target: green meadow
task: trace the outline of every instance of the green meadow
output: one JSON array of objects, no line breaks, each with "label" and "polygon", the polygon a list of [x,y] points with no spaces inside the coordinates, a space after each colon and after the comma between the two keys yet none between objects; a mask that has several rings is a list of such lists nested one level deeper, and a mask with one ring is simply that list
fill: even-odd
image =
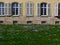
[{"label": "green meadow", "polygon": [[32,25],[26,24],[20,24],[10,25],[0,24],[0,45],[60,45],[60,25],[42,25],[36,24],[38,25],[34,24],[30,24]]}]

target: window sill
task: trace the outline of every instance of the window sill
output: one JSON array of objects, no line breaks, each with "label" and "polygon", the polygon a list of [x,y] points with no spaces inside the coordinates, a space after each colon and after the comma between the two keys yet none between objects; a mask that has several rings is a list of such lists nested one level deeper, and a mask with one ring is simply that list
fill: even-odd
[{"label": "window sill", "polygon": [[15,17],[20,15],[13,15]]},{"label": "window sill", "polygon": [[0,15],[0,17],[4,17],[6,15]]},{"label": "window sill", "polygon": [[47,15],[40,15],[43,16],[49,16]]},{"label": "window sill", "polygon": [[34,17],[32,16],[25,16],[28,17]]}]

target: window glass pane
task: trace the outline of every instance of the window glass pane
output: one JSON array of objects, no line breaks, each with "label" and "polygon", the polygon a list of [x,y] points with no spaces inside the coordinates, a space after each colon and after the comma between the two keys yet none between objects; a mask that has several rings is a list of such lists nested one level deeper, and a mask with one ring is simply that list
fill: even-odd
[{"label": "window glass pane", "polygon": [[44,15],[46,15],[46,8],[44,8]]},{"label": "window glass pane", "polygon": [[60,9],[58,9],[58,15],[60,15]]},{"label": "window glass pane", "polygon": [[16,3],[16,7],[18,7],[18,3]]},{"label": "window glass pane", "polygon": [[41,7],[46,7],[46,3],[41,3]]},{"label": "window glass pane", "polygon": [[42,4],[45,6],[43,7],[46,7],[46,3]]},{"label": "window glass pane", "polygon": [[41,15],[43,15],[43,8],[41,8]]},{"label": "window glass pane", "polygon": [[43,4],[41,2],[41,7],[43,7]]},{"label": "window glass pane", "polygon": [[16,15],[18,15],[18,8],[16,8]]},{"label": "window glass pane", "polygon": [[58,4],[58,15],[60,15],[60,4]]},{"label": "window glass pane", "polygon": [[1,8],[1,4],[0,2],[0,6]]},{"label": "window glass pane", "polygon": [[30,6],[31,7],[34,5],[31,3]]},{"label": "window glass pane", "polygon": [[18,15],[18,3],[12,3],[12,15]]},{"label": "window glass pane", "polygon": [[29,8],[27,8],[27,14],[29,14]]},{"label": "window glass pane", "polygon": [[12,7],[16,7],[16,4],[12,4]]},{"label": "window glass pane", "polygon": [[4,15],[4,3],[0,2],[0,15]]},{"label": "window glass pane", "polygon": [[30,14],[33,14],[33,10],[34,9],[30,8]]},{"label": "window glass pane", "polygon": [[0,16],[1,14],[1,7],[0,9]]},{"label": "window glass pane", "polygon": [[18,7],[18,3],[14,3],[13,2],[12,7]]},{"label": "window glass pane", "polygon": [[15,8],[13,8],[12,13],[12,15],[15,15]]},{"label": "window glass pane", "polygon": [[58,8],[60,8],[60,4],[58,4]]},{"label": "window glass pane", "polygon": [[2,15],[4,15],[4,8],[2,8]]},{"label": "window glass pane", "polygon": [[4,3],[2,3],[2,7],[4,7]]},{"label": "window glass pane", "polygon": [[4,3],[0,2],[0,7],[4,7]]}]

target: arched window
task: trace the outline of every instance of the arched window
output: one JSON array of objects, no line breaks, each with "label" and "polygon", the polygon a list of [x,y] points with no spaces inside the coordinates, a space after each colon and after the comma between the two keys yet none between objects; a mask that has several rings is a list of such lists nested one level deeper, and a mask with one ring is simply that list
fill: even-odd
[{"label": "arched window", "polygon": [[41,3],[41,15],[46,15],[46,10],[47,4],[45,3]]},{"label": "arched window", "polygon": [[32,2],[28,2],[26,5],[26,12],[27,16],[33,16],[33,3]]},{"label": "arched window", "polygon": [[19,3],[16,2],[12,3],[12,15],[18,15],[18,4]]},{"label": "arched window", "polygon": [[0,2],[0,15],[4,15],[4,3],[2,2]]},{"label": "arched window", "polygon": [[50,11],[49,13],[50,9],[50,4],[48,4],[44,2],[43,3],[39,3],[37,4],[38,10],[37,12],[39,16],[42,15],[40,16],[45,16],[49,15]]}]

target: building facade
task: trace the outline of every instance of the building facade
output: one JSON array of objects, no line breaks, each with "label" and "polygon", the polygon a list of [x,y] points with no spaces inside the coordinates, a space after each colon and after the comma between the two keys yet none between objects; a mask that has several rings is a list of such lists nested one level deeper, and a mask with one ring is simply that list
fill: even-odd
[{"label": "building facade", "polygon": [[0,24],[60,24],[60,0],[0,0]]}]

